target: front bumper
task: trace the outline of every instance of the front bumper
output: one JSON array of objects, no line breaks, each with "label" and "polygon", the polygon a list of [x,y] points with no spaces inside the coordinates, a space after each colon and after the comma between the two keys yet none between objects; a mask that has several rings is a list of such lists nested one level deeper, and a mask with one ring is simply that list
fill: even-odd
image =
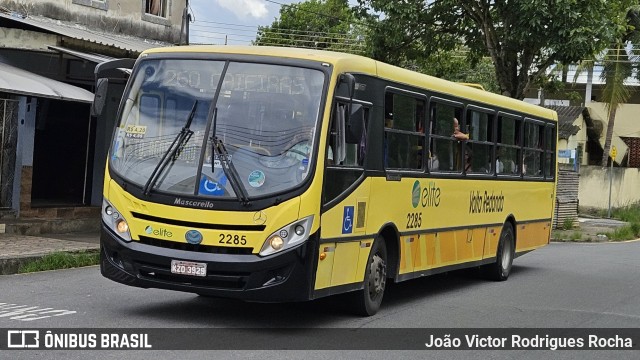
[{"label": "front bumper", "polygon": [[[124,242],[103,226],[101,233],[101,275],[117,282],[136,287],[165,289],[197,293],[203,295],[264,302],[300,301],[312,299],[312,288],[317,246],[312,245],[317,242],[316,233],[302,245],[278,254],[262,258],[256,255],[218,254],[180,250],[144,244],[137,241]],[[207,263],[207,276],[199,277],[173,274],[170,270],[171,260],[181,260]]]}]

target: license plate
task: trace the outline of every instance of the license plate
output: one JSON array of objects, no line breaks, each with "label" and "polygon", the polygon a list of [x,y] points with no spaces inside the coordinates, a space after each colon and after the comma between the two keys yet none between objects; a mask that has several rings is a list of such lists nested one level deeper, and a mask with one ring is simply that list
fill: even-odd
[{"label": "license plate", "polygon": [[206,263],[190,262],[186,261],[172,260],[171,265],[171,273],[176,274],[192,276],[198,276],[205,277],[207,272],[206,269]]}]

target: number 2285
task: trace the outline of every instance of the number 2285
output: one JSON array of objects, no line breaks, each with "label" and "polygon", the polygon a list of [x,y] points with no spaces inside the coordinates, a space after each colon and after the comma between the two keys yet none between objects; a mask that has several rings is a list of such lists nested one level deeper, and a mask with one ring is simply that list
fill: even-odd
[{"label": "number 2285", "polygon": [[239,235],[223,234],[219,234],[219,242],[220,244],[241,245],[246,245],[247,243],[246,235]]}]

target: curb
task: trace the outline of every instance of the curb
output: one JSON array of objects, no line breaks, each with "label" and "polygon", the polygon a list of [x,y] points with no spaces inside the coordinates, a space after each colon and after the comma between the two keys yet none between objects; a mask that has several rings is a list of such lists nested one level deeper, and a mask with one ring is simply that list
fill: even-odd
[{"label": "curb", "polygon": [[96,249],[76,250],[63,251],[59,251],[38,255],[26,256],[14,258],[0,259],[0,276],[5,275],[11,275],[18,274],[21,267],[28,263],[39,260],[49,255],[56,253],[70,253],[68,254],[85,253],[91,254],[98,253],[99,255],[100,248]]}]

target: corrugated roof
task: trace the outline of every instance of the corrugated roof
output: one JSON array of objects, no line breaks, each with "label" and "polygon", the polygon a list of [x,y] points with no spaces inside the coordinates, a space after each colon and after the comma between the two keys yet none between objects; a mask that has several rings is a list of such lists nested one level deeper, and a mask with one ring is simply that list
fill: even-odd
[{"label": "corrugated roof", "polygon": [[0,91],[23,95],[48,98],[59,100],[74,101],[89,103],[93,102],[94,94],[84,89],[58,81],[24,70],[0,62]]},{"label": "corrugated roof", "polygon": [[82,52],[70,49],[64,47],[52,46],[48,46],[49,49],[62,53],[77,57],[86,60],[97,63],[106,62],[104,61],[114,60],[115,58],[110,57],[98,54]]},{"label": "corrugated roof", "polygon": [[8,14],[0,13],[0,20],[6,21],[7,20],[17,23],[37,28],[42,30],[71,38],[130,51],[138,53],[151,48],[163,46],[171,46],[171,44],[153,40],[149,40],[130,36],[126,36],[92,30],[80,25],[37,16],[31,16],[24,18]]},{"label": "corrugated roof", "polygon": [[572,124],[581,114],[584,109],[584,106],[570,106],[550,105],[544,106],[555,111],[556,111],[558,115],[559,129],[558,137],[561,139],[567,139],[571,136],[577,134],[581,127]]}]

